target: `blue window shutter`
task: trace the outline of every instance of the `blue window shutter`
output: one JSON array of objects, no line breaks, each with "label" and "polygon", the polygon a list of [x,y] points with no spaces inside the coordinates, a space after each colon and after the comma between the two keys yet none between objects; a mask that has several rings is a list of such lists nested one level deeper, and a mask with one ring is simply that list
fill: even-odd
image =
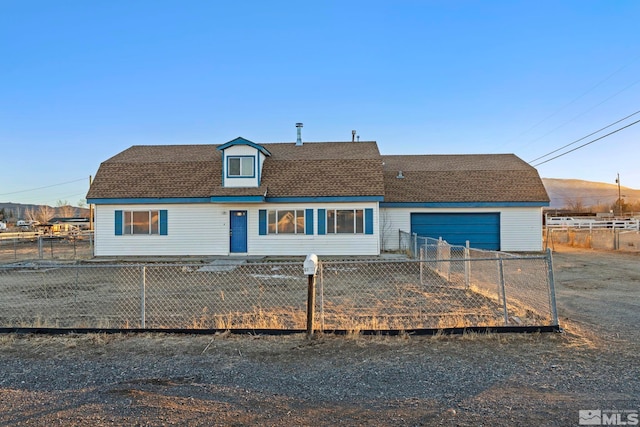
[{"label": "blue window shutter", "polygon": [[115,235],[123,235],[123,211],[121,210],[116,210],[115,213]]},{"label": "blue window shutter", "polygon": [[325,235],[326,233],[326,209],[318,209],[318,234],[321,235]]},{"label": "blue window shutter", "polygon": [[266,235],[267,233],[267,210],[261,209],[259,211],[259,235]]},{"label": "blue window shutter", "polygon": [[314,214],[313,216],[314,210],[312,209],[306,209],[305,212],[305,234],[308,235],[313,235],[314,233]]},{"label": "blue window shutter", "polygon": [[160,210],[159,213],[159,229],[160,235],[167,235],[168,233],[168,211],[166,210]]},{"label": "blue window shutter", "polygon": [[373,210],[372,208],[368,208],[366,209],[365,210],[365,234],[374,234],[373,225]]}]

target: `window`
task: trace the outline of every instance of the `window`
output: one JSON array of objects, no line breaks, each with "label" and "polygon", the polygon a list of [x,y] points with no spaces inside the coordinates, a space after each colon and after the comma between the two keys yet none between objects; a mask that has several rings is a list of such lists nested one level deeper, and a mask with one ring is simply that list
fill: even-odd
[{"label": "window", "polygon": [[268,234],[305,234],[305,210],[269,210],[267,217],[268,226],[267,224]]},{"label": "window", "polygon": [[127,235],[130,234],[159,234],[159,211],[125,211],[124,214],[123,234]]},{"label": "window", "polygon": [[117,210],[115,213],[115,235],[167,235],[167,210],[135,211],[125,211]]},{"label": "window", "polygon": [[326,232],[329,234],[364,234],[364,211],[361,209],[356,209],[352,210],[327,210],[326,213],[327,222],[326,227]]},{"label": "window", "polygon": [[234,157],[228,157],[227,174],[230,177],[254,177],[254,156],[236,156]]}]

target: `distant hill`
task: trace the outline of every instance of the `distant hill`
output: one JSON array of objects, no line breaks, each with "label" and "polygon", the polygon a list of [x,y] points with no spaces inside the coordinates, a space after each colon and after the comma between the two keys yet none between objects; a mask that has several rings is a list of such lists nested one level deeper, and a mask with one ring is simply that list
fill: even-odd
[{"label": "distant hill", "polygon": [[[571,179],[542,178],[542,180],[551,200],[550,205],[551,208],[561,208],[573,206],[578,202],[585,207],[600,205],[610,205],[616,202],[618,198],[618,186],[614,183],[605,183]],[[621,195],[626,203],[636,203],[640,201],[640,190],[634,189],[627,187],[621,186]]]},{"label": "distant hill", "polygon": [[[616,202],[618,195],[618,188],[616,183],[604,183],[573,179],[542,178],[543,183],[551,200],[550,204],[550,208],[558,209],[575,206],[577,201],[584,207],[589,207],[599,205],[611,205]],[[0,203],[0,209],[4,208],[6,212],[12,211],[15,218],[22,219],[26,209],[38,210],[41,205],[24,204],[14,203]],[[621,191],[622,197],[627,204],[640,203],[640,190],[634,189],[627,187],[621,186]],[[84,217],[89,217],[89,208],[83,208],[75,207],[76,212],[75,216]],[[60,216],[58,207],[52,207],[56,212],[55,216]]]},{"label": "distant hill", "polygon": [[[28,208],[36,212],[42,205],[29,204],[11,203],[10,202],[4,203],[0,202],[0,210],[3,208],[6,216],[5,220],[12,216],[15,220],[24,219],[25,212]],[[74,212],[75,212],[73,216],[78,217],[89,217],[89,208],[74,207]],[[61,213],[61,208],[57,207],[50,207],[54,212],[54,216],[63,216]]]}]

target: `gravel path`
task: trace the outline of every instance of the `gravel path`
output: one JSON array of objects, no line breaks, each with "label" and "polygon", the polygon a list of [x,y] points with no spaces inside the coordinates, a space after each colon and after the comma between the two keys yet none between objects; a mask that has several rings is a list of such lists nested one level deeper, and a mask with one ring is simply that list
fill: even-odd
[{"label": "gravel path", "polygon": [[[301,335],[278,337],[257,336],[101,335],[60,336],[61,337],[0,335],[0,425],[67,426],[161,425],[219,426],[248,425],[334,425],[413,426],[422,425],[493,426],[534,425],[565,426],[578,425],[578,409],[640,410],[639,341],[634,325],[638,325],[639,288],[628,285],[636,279],[612,278],[605,289],[578,289],[582,275],[585,288],[592,288],[588,267],[603,274],[602,257],[612,254],[573,252],[555,254],[558,303],[565,333],[521,335],[469,335],[453,337],[351,337],[321,336],[310,341]],[[616,269],[609,258],[605,263],[618,275],[635,274],[640,256],[614,254]],[[626,304],[622,310],[615,309],[621,303]]]}]

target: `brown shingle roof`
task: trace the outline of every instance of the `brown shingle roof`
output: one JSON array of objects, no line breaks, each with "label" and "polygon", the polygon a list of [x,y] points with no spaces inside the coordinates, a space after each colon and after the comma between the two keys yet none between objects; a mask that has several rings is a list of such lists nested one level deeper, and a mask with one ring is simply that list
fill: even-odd
[{"label": "brown shingle roof", "polygon": [[[513,154],[489,154],[485,155],[388,155],[382,156],[385,186],[385,202],[548,202],[549,198],[540,177],[535,169]],[[404,179],[396,178],[401,170]]]},{"label": "brown shingle roof", "polygon": [[[536,170],[513,154],[487,155],[426,155],[380,156],[376,142],[327,142],[323,143],[305,143],[300,148],[293,143],[276,143],[260,144],[272,154],[265,162],[262,172],[262,185],[257,188],[222,188],[222,153],[216,148],[220,145],[181,145],[133,146],[102,163],[86,198],[208,198],[214,196],[260,196],[266,193],[268,197],[331,197],[384,196],[384,202],[548,202],[549,198]],[[405,179],[396,178],[401,170]]]},{"label": "brown shingle roof", "polygon": [[270,197],[382,196],[384,192],[380,155],[375,142],[348,143],[344,142],[328,142],[324,143],[306,143],[299,147],[292,143],[278,143],[260,144],[273,154],[265,162],[262,173],[262,185],[258,188],[222,188],[222,157],[217,145],[189,145],[133,146],[102,163],[86,198],[160,198],[173,197],[196,198],[216,196],[245,196],[266,194]]}]

